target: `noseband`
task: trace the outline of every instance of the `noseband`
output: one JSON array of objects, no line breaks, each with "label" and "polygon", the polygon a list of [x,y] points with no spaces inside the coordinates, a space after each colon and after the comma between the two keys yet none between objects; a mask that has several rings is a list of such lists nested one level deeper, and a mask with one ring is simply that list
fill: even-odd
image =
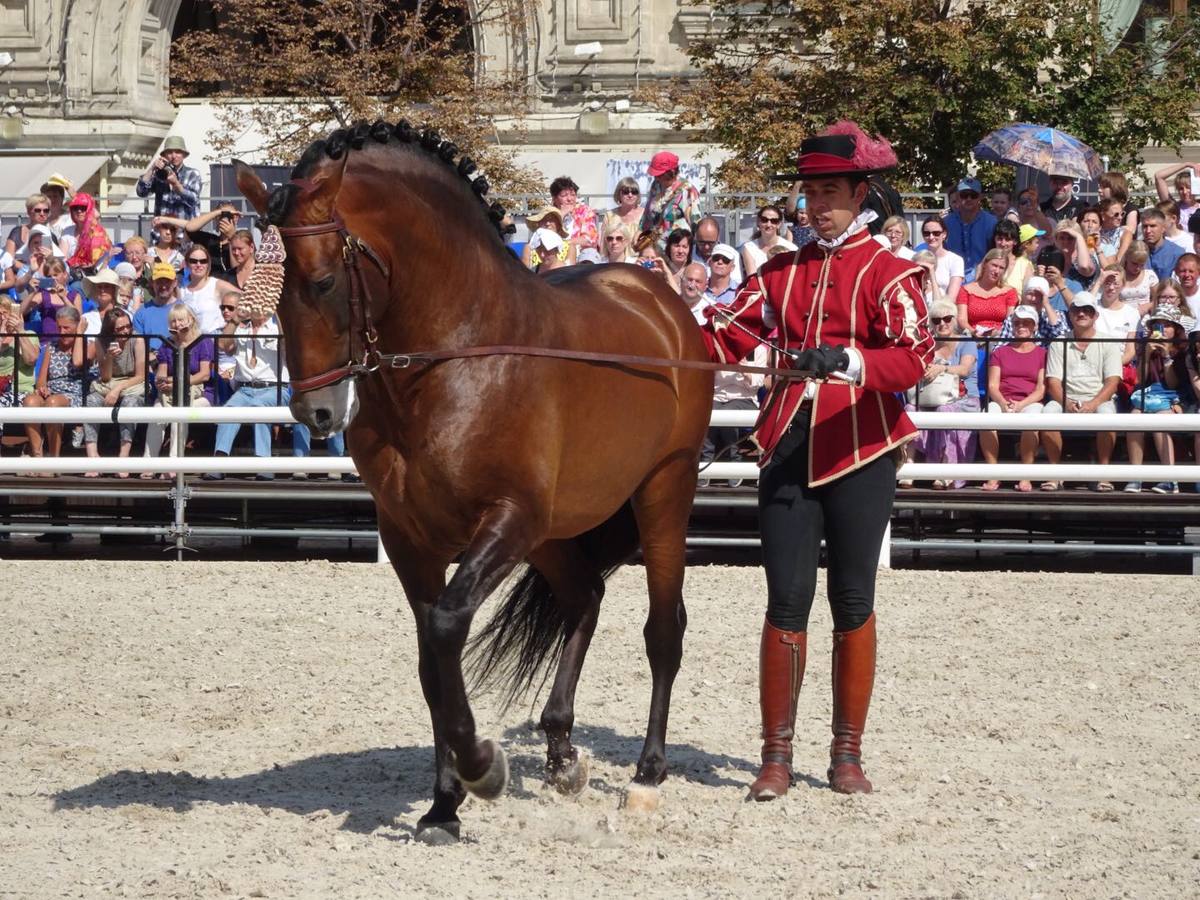
[{"label": "noseband", "polygon": [[313,225],[285,227],[279,226],[278,231],[282,237],[301,237],[336,233],[342,241],[343,262],[350,285],[349,301],[350,323],[349,339],[350,345],[349,359],[345,364],[310,377],[291,380],[293,392],[299,393],[313,390],[339,383],[346,378],[371,373],[380,367],[380,358],[377,346],[378,336],[372,319],[369,293],[360,263],[360,255],[364,255],[372,261],[386,279],[390,276],[388,267],[366,242],[350,233],[336,210],[329,222]]}]

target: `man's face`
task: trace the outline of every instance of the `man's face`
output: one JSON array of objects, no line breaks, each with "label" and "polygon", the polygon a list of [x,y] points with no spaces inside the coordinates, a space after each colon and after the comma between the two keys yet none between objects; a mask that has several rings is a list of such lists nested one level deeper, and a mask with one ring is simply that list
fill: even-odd
[{"label": "man's face", "polygon": [[1008,211],[1011,205],[1011,199],[1010,194],[1006,191],[994,191],[991,196],[990,202],[991,210],[998,218],[1003,218]]},{"label": "man's face", "polygon": [[981,201],[980,194],[971,190],[960,190],[958,193],[960,203],[959,212],[971,216],[979,212],[981,205]]},{"label": "man's face", "polygon": [[1055,200],[1061,202],[1067,199],[1072,192],[1073,184],[1073,179],[1068,178],[1061,176],[1051,176],[1049,180],[1051,190]]},{"label": "man's face", "polygon": [[65,192],[63,188],[51,186],[45,193],[52,206],[60,209],[65,199]]},{"label": "man's face", "polygon": [[1163,237],[1165,226],[1165,222],[1161,219],[1146,217],[1142,220],[1143,235],[1146,243],[1152,246],[1157,246],[1161,241]]},{"label": "man's face", "polygon": [[156,300],[161,304],[165,303],[173,297],[176,282],[175,279],[161,278],[156,278],[153,283],[154,291]]},{"label": "man's face", "polygon": [[831,240],[841,235],[850,225],[859,213],[867,191],[866,182],[860,182],[853,188],[848,177],[807,179],[804,184],[806,203],[811,225],[822,239]]},{"label": "man's face", "polygon": [[703,222],[698,227],[696,233],[696,252],[698,257],[707,261],[710,256],[713,247],[718,241],[719,236],[717,226],[710,222]]},{"label": "man's face", "polygon": [[732,269],[732,261],[723,256],[710,256],[709,263],[713,280],[716,281],[729,279]]},{"label": "man's face", "polygon": [[1192,295],[1196,290],[1198,281],[1200,281],[1200,264],[1190,260],[1181,260],[1176,264],[1175,274],[1185,294]]},{"label": "man's face", "polygon": [[695,302],[702,294],[707,285],[707,277],[703,267],[698,265],[690,265],[684,270],[681,282],[681,296],[690,304]]},{"label": "man's face", "polygon": [[182,150],[167,150],[162,153],[163,157],[171,167],[177,169],[182,165],[185,155]]},{"label": "man's face", "polygon": [[1093,329],[1097,315],[1095,309],[1091,307],[1073,307],[1069,310],[1070,320],[1076,335],[1080,335],[1087,334]]}]

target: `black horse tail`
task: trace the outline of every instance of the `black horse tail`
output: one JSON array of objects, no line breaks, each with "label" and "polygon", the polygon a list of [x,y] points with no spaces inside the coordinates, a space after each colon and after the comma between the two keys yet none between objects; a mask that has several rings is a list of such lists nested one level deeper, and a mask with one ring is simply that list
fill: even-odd
[{"label": "black horse tail", "polygon": [[[503,705],[506,710],[536,685],[539,693],[562,654],[573,610],[555,598],[549,584],[542,574],[532,567],[527,567],[489,621],[470,641],[466,656],[472,683],[476,689],[496,688],[503,691]],[[573,539],[593,566],[593,571],[580,573],[581,580],[599,576],[602,591],[603,582],[634,554],[640,542],[631,503],[627,503],[605,522]]]}]

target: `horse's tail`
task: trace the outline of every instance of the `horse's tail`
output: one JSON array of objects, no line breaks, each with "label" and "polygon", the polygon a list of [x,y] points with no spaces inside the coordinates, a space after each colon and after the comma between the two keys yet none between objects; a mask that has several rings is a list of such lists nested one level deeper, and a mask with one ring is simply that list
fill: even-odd
[{"label": "horse's tail", "polygon": [[[549,584],[541,573],[529,566],[514,585],[490,620],[471,640],[467,650],[467,659],[474,688],[496,687],[503,691],[503,707],[508,708],[537,683],[537,691],[541,690],[560,657],[566,642],[569,610],[555,600]],[[627,503],[604,523],[574,539],[594,568],[594,572],[580,572],[581,579],[599,576],[602,583],[637,551],[638,534],[631,504]]]}]

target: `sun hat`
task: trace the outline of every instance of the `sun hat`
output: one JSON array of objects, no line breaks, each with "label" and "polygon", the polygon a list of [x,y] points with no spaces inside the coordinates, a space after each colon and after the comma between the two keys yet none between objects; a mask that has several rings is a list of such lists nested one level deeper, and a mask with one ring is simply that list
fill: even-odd
[{"label": "sun hat", "polygon": [[1071,309],[1090,308],[1094,310],[1099,310],[1099,305],[1093,295],[1087,291],[1079,291],[1074,294],[1070,306]]},{"label": "sun hat", "polygon": [[530,241],[531,248],[544,250],[550,253],[556,253],[563,247],[563,241],[562,236],[558,233],[549,229],[543,228],[538,228],[534,233]]},{"label": "sun hat", "polygon": [[95,294],[95,289],[100,285],[110,285],[115,289],[119,287],[119,278],[116,272],[109,268],[105,267],[95,274],[86,276],[82,279],[82,288],[84,295],[90,299],[96,299]]},{"label": "sun hat", "polygon": [[42,249],[50,251],[55,258],[64,258],[65,254],[56,244],[51,230],[46,224],[39,224],[30,227],[30,232],[25,244],[18,249],[14,254],[16,258],[28,261],[29,255],[29,243],[35,233],[42,236]]},{"label": "sun hat", "polygon": [[1039,229],[1032,225],[1028,224],[1022,224],[1019,230],[1019,242],[1023,244],[1035,237],[1040,237],[1045,235],[1045,230]]},{"label": "sun hat", "polygon": [[63,191],[65,196],[72,193],[72,185],[69,179],[58,173],[52,173],[40,187],[40,193],[46,194],[48,190],[57,188]]},{"label": "sun hat", "polygon": [[124,261],[114,266],[114,271],[118,278],[128,278],[133,279],[137,277],[137,272],[132,263]]},{"label": "sun hat", "polygon": [[168,135],[165,139],[162,147],[160,151],[160,156],[170,151],[177,150],[182,152],[185,158],[191,154],[187,150],[183,137],[176,135]]},{"label": "sun hat", "polygon": [[151,271],[151,280],[168,279],[175,281],[177,278],[177,274],[175,269],[171,264],[163,262],[155,262]]},{"label": "sun hat", "polygon": [[1051,290],[1048,280],[1040,276],[1031,276],[1026,281],[1024,287],[1024,293],[1033,290],[1040,292],[1044,298],[1051,296]]},{"label": "sun hat", "polygon": [[720,256],[732,262],[737,259],[737,252],[732,246],[726,243],[718,243],[713,246],[709,256],[710,260],[714,256]]},{"label": "sun hat", "polygon": [[[1033,306],[1026,304],[1022,304],[1015,307],[1011,315],[1014,322],[1017,320],[1031,321],[1036,324],[1039,320],[1039,316],[1038,312]],[[1028,284],[1026,288],[1028,291]]]},{"label": "sun hat", "polygon": [[1153,322],[1157,321],[1170,323],[1182,328],[1182,314],[1180,308],[1172,304],[1159,304],[1143,318],[1142,325],[1148,325]]},{"label": "sun hat", "polygon": [[556,229],[560,236],[566,237],[566,233],[563,221],[563,216],[560,210],[551,205],[548,205],[526,216],[526,222],[531,230],[539,228],[541,222],[548,216],[552,217],[557,221]]},{"label": "sun hat", "polygon": [[669,151],[660,151],[653,156],[647,170],[647,174],[653,177],[656,177],[670,171],[678,169],[679,165],[679,158],[677,154]]}]

